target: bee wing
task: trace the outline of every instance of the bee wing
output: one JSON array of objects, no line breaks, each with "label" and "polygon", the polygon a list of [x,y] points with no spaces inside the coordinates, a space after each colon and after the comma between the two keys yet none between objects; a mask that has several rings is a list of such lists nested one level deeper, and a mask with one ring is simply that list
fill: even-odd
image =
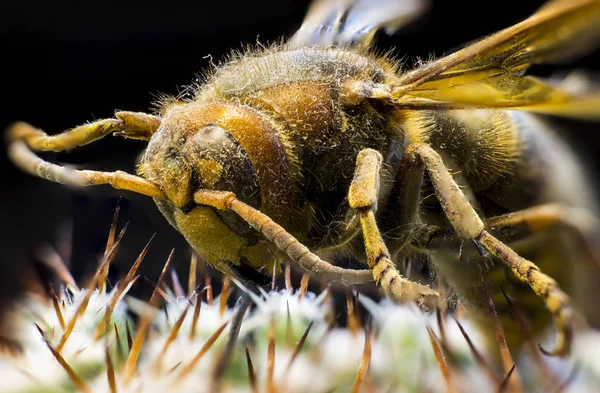
[{"label": "bee wing", "polygon": [[[416,92],[410,92],[400,98],[392,98],[393,104],[399,108],[419,110],[482,108],[515,109],[561,116],[579,118],[591,120],[600,120],[600,88],[589,80],[580,80],[570,77],[559,83],[555,81],[546,81],[529,76],[522,76],[506,74],[494,75],[492,70],[484,80],[461,83],[458,77],[448,78],[441,82],[437,83],[428,90],[420,88],[430,83],[423,84]],[[578,87],[586,86],[586,88],[574,90],[568,84],[576,82]]]},{"label": "bee wing", "polygon": [[367,46],[371,43],[376,32],[380,29],[384,29],[389,35],[415,18],[423,12],[428,4],[428,0],[314,0],[300,29],[293,35],[288,44],[293,47],[318,45],[323,46],[329,46],[334,45],[339,46],[362,45]]},{"label": "bee wing", "polygon": [[454,53],[425,65],[402,76],[391,85],[391,97],[400,105],[407,102],[431,105],[432,101],[443,102],[445,107],[475,106],[480,107],[515,108],[567,115],[573,110],[578,109],[572,116],[600,118],[600,92],[574,93],[535,78],[523,75],[529,65],[563,60],[586,53],[596,46],[600,37],[600,0],[555,0],[548,3],[532,16],[521,23],[501,31]]},{"label": "bee wing", "polygon": [[549,83],[564,94],[568,95],[568,99],[562,102],[553,103],[547,102],[543,104],[539,103],[529,108],[523,108],[531,111],[555,115],[581,118],[593,120],[600,120],[600,76],[578,71],[580,72],[573,72],[562,79],[558,79],[550,80]]}]

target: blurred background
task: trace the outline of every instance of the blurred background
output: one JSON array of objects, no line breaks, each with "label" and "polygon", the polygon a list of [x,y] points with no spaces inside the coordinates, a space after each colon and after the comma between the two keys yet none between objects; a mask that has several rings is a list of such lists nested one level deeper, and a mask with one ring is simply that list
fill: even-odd
[{"label": "blurred background", "polygon": [[[10,0],[0,2],[0,70],[2,105],[0,112],[0,132],[13,121],[24,120],[53,134],[94,119],[111,117],[115,110],[148,111],[158,92],[175,94],[213,60],[218,61],[232,49],[239,49],[246,44],[276,41],[282,36],[289,36],[300,26],[309,1],[256,0],[248,1],[90,1],[58,0],[54,1]],[[65,256],[77,278],[93,271],[102,252],[117,200],[122,195],[119,228],[131,221],[114,264],[114,273],[128,269],[152,234],[157,234],[141,273],[154,280],[171,249],[175,248],[175,269],[186,278],[190,254],[185,241],[162,217],[150,199],[102,187],[74,190],[23,174],[8,162],[3,145],[0,151],[0,303],[14,295],[31,272],[31,263],[41,245],[50,244],[59,248],[72,235],[72,254]],[[489,2],[434,0],[428,13],[391,38],[380,36],[378,46],[383,49],[395,48],[395,53],[409,60],[417,56],[440,55],[462,44],[522,20],[544,2],[529,0],[508,0]],[[101,141],[66,153],[42,155],[48,159],[90,169],[134,171],[134,161],[145,146],[140,142],[109,137]],[[586,164],[591,179],[595,184],[600,164],[599,124],[557,120],[558,125]],[[575,67],[600,71],[600,50],[574,63]],[[572,66],[533,67],[532,73],[547,75]]]}]

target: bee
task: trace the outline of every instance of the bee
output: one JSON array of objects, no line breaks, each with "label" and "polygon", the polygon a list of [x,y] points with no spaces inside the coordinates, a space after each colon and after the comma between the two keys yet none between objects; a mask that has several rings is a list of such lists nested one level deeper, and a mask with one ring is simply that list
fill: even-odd
[{"label": "bee", "polygon": [[[545,81],[525,74],[530,65],[566,59],[592,50],[599,39],[600,0],[552,0],[527,19],[448,55],[404,71],[397,60],[374,53],[373,46],[376,31],[394,32],[424,11],[424,1],[316,0],[299,30],[285,43],[234,55],[193,88],[192,99],[163,99],[156,114],[118,111],[114,118],[100,120],[51,136],[25,123],[16,123],[7,130],[9,158],[26,172],[59,183],[80,187],[104,184],[152,197],[167,220],[210,265],[247,283],[264,284],[270,271],[289,258],[312,274],[327,276],[350,285],[374,282],[393,298],[435,306],[440,295],[434,288],[402,276],[398,261],[427,258],[437,273],[474,315],[489,324],[488,297],[494,301],[508,333],[518,328],[510,318],[505,293],[541,329],[552,317],[558,333],[553,354],[563,355],[569,352],[577,311],[581,309],[591,324],[599,324],[600,316],[586,297],[600,282],[597,243],[599,232],[594,205],[576,157],[534,113],[600,120],[600,94],[585,83],[573,90],[568,82]],[[136,174],[71,169],[42,160],[34,152],[67,150],[93,142],[110,134],[147,142]],[[347,269],[326,261],[348,255],[365,264],[367,269]]]}]

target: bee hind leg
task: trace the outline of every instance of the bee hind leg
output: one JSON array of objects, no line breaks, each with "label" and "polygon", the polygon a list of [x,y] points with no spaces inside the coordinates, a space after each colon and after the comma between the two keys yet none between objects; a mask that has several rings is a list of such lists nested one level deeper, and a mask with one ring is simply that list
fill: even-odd
[{"label": "bee hind leg", "polygon": [[403,277],[398,271],[383,240],[375,219],[379,189],[379,173],[381,168],[382,158],[381,154],[375,150],[365,149],[358,153],[354,177],[349,190],[348,197],[350,207],[357,210],[360,220],[364,238],[368,264],[375,280],[385,291],[399,300],[416,300],[429,308],[436,307],[439,294],[427,286],[413,282]]},{"label": "bee hind leg", "polygon": [[[509,213],[485,219],[484,223],[485,229],[505,243],[509,244],[523,240],[535,234],[558,228],[570,231],[575,236],[579,246],[585,251],[587,260],[600,267],[600,248],[596,245],[600,243],[600,223],[593,213],[585,209],[566,206],[559,203],[548,203]],[[439,227],[435,225],[426,225],[413,234],[412,245],[420,249],[430,249],[449,248],[461,242],[452,228]]]},{"label": "bee hind leg", "polygon": [[592,262],[600,268],[600,250],[598,246],[600,238],[600,223],[593,213],[585,209],[581,208],[566,206],[559,203],[549,203],[487,219],[485,223],[486,228],[507,243],[525,238],[532,234],[550,230],[555,227],[559,227],[569,231],[575,235],[576,240],[585,252],[588,261]]},{"label": "bee hind leg", "polygon": [[573,321],[574,315],[569,298],[560,288],[554,279],[545,274],[532,262],[520,256],[508,246],[490,234],[482,221],[444,164],[439,154],[428,145],[419,143],[415,143],[407,147],[404,158],[408,165],[417,165],[424,164],[445,214],[459,239],[472,239],[508,266],[518,279],[528,284],[538,296],[542,298],[546,306],[551,313],[557,329],[557,342],[552,354],[557,355],[564,355],[569,352],[573,331]]}]

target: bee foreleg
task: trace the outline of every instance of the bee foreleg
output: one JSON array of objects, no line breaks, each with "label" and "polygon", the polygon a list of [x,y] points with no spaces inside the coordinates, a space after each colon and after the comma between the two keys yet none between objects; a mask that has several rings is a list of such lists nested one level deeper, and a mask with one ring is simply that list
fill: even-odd
[{"label": "bee foreleg", "polygon": [[107,172],[84,170],[77,170],[50,163],[41,159],[36,154],[31,151],[23,140],[14,140],[8,147],[8,155],[15,165],[19,166],[23,170],[33,175],[55,182],[77,187],[83,187],[95,185],[110,184],[113,188],[127,190],[159,199],[166,199],[159,187],[149,181],[122,171]]},{"label": "bee foreleg", "polygon": [[348,197],[350,207],[358,211],[364,236],[368,264],[375,280],[386,292],[399,299],[405,298],[418,300],[425,303],[429,308],[437,305],[438,293],[427,286],[413,282],[403,277],[396,268],[393,262],[376,223],[375,216],[379,191],[379,173],[381,168],[382,158],[381,154],[375,150],[365,149],[358,153],[354,177],[349,190]]},{"label": "bee foreleg", "polygon": [[572,335],[573,313],[568,296],[561,290],[555,280],[540,271],[534,263],[520,256],[509,247],[490,234],[462,191],[456,183],[437,152],[426,144],[415,143],[407,148],[403,159],[415,164],[424,163],[439,201],[457,236],[461,239],[473,239],[510,268],[517,278],[526,283],[542,298],[552,315],[558,331],[557,343],[553,354],[564,355],[569,351]]},{"label": "bee foreleg", "polygon": [[199,204],[210,206],[223,210],[230,210],[236,213],[252,227],[263,234],[265,238],[274,243],[277,247],[308,272],[335,277],[347,284],[359,284],[372,281],[372,274],[367,270],[344,269],[326,262],[313,253],[305,246],[267,215],[237,199],[235,195],[230,192],[206,190],[199,190],[194,195],[194,201]]},{"label": "bee foreleg", "polygon": [[161,121],[158,117],[142,113],[128,112],[116,112],[116,119],[104,119],[82,125],[56,135],[50,136],[43,131],[23,122],[14,123],[7,131],[6,136],[9,142],[19,140],[24,141],[33,151],[62,151],[85,145],[100,139],[113,132],[117,135],[135,139],[149,139],[158,128]]}]

